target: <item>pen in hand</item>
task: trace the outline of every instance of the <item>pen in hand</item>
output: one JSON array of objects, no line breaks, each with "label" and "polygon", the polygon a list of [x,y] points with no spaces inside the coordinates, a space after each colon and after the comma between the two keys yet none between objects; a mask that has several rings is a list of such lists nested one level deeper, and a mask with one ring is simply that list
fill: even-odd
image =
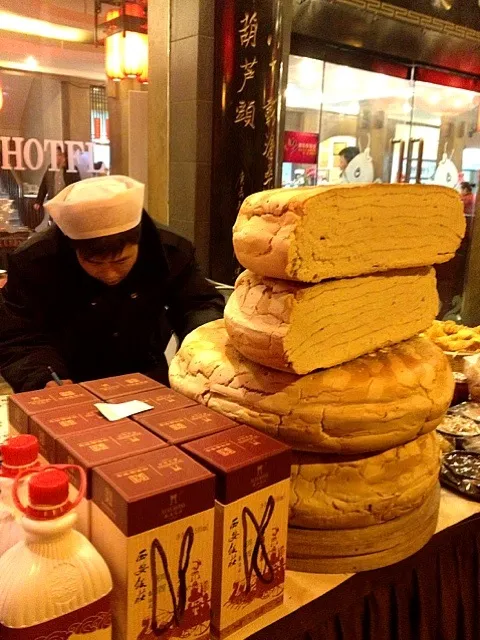
[{"label": "pen in hand", "polygon": [[48,369],[52,378],[55,382],[57,385],[62,386],[63,384],[62,380],[59,377],[56,373],[51,366],[48,366]]}]

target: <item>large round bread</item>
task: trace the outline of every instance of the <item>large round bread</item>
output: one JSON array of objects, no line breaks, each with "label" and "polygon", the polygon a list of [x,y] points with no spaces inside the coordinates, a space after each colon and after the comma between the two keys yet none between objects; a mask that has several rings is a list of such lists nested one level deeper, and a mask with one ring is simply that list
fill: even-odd
[{"label": "large round bread", "polygon": [[376,569],[398,562],[416,552],[426,544],[435,532],[437,525],[440,501],[440,488],[438,482],[426,497],[424,502],[409,513],[384,523],[356,529],[328,530],[320,530],[289,527],[287,549],[287,566],[290,570],[317,573],[351,573]]},{"label": "large round bread", "polygon": [[260,192],[247,197],[240,209],[233,231],[233,244],[238,261],[246,268],[257,274],[276,278],[312,282],[412,267],[425,266],[448,261],[453,257],[465,232],[465,219],[460,199],[454,189],[436,185],[376,184],[345,184],[291,189],[279,189]]},{"label": "large round bread", "polygon": [[246,271],[239,277],[225,310],[226,327],[234,346],[249,359],[266,366],[304,375],[320,368],[328,368],[348,361],[381,348],[410,338],[431,326],[438,312],[438,298],[434,268],[418,268],[329,281],[311,285],[267,278]]},{"label": "large round bread", "polygon": [[301,376],[273,370],[247,360],[230,343],[223,320],[217,320],[200,327],[187,336],[171,364],[169,375],[172,388],[236,420],[256,427],[290,444],[297,450],[346,453],[359,453],[383,450],[402,444],[434,429],[444,416],[453,395],[454,381],[448,361],[442,351],[426,338],[417,337],[337,367]]},{"label": "large round bread", "polygon": [[290,509],[289,524],[295,527],[315,529],[339,529],[367,527],[397,518],[419,507],[437,484],[440,467],[440,449],[435,433],[429,433],[407,443],[380,453],[359,457],[304,453],[295,452],[291,475]]}]

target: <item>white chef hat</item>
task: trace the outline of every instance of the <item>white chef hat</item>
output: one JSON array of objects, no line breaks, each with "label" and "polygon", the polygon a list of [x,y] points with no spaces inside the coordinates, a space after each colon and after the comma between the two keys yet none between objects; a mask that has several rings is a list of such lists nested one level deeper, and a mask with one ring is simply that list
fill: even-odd
[{"label": "white chef hat", "polygon": [[86,179],[68,186],[46,204],[45,208],[47,212],[66,236],[74,240],[81,240],[108,236],[130,230],[139,224],[141,219],[144,197],[144,184],[125,176],[117,175]]}]

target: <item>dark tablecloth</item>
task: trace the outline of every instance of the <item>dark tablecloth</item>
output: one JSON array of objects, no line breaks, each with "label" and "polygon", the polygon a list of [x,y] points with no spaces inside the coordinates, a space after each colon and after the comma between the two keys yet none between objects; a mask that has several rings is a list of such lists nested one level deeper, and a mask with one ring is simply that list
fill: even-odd
[{"label": "dark tablecloth", "polygon": [[480,640],[480,513],[436,534],[425,547],[413,556],[390,567],[357,574],[326,594],[259,632],[249,636],[247,640]]}]

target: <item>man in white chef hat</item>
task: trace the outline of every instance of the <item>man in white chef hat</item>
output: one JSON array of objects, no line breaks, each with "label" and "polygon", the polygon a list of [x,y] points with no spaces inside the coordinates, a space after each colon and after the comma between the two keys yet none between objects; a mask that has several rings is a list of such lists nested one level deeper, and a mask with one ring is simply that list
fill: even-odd
[{"label": "man in white chef hat", "polygon": [[55,224],[46,231],[34,236],[10,256],[7,281],[0,304],[0,371],[16,392],[41,388],[52,381],[52,371],[61,379],[75,382],[141,371],[164,383],[168,383],[167,368],[164,351],[173,332],[181,339],[199,325],[223,316],[223,298],[206,280],[196,263],[192,244],[152,220],[143,209],[144,185],[126,176],[106,176],[85,180],[68,186],[44,206]]}]

